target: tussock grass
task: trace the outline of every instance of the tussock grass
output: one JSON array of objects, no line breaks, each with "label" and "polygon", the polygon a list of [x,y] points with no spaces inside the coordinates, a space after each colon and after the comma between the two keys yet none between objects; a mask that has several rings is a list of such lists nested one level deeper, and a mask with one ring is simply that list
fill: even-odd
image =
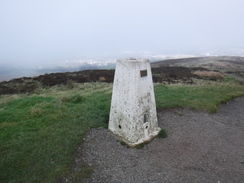
[{"label": "tussock grass", "polygon": [[[4,95],[0,96],[0,176],[0,182],[56,182],[63,181],[63,178],[68,177],[75,181],[90,175],[92,172],[92,168],[82,164],[77,172],[72,171],[72,165],[74,162],[74,153],[81,143],[87,131],[91,128],[103,126],[107,128],[111,98],[112,84],[100,82],[96,83],[87,83],[79,84],[71,82],[72,87],[62,85],[44,89],[40,89],[33,94],[29,95]],[[224,82],[208,84],[204,83],[197,85],[165,85],[159,84],[155,85],[155,91],[157,108],[189,107],[195,109],[216,112],[217,108],[219,104],[235,97],[244,95],[244,86]]]}]

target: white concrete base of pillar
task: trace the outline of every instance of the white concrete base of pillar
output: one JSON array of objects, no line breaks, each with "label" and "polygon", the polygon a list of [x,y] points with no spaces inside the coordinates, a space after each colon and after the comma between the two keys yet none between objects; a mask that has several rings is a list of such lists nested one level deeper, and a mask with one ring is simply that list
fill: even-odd
[{"label": "white concrete base of pillar", "polygon": [[114,132],[110,131],[112,133],[109,133],[117,139],[117,140],[125,143],[130,147],[135,147],[140,144],[147,143],[151,141],[158,136],[159,132],[160,132],[161,128],[158,128],[157,130],[150,134],[146,137],[136,142],[130,142],[125,139],[122,137],[113,133]]}]

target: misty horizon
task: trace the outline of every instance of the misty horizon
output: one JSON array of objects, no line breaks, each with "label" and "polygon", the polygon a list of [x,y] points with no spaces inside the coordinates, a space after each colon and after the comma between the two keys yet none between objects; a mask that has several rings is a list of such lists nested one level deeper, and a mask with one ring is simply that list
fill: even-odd
[{"label": "misty horizon", "polygon": [[[19,65],[13,65],[6,63],[0,63],[0,82],[23,77],[32,77],[45,74],[61,72],[70,72],[86,70],[103,69],[114,69],[116,64],[116,60],[123,58],[129,58],[124,55],[126,57],[116,58],[107,58],[80,59],[69,60],[47,64],[38,65],[34,66],[33,65],[28,67],[19,63]],[[174,59],[188,58],[207,57],[224,57],[228,56],[239,57],[244,57],[241,55],[232,55],[222,54],[216,55],[218,54],[212,54],[208,53],[195,55],[186,54],[164,55],[165,54],[150,55],[148,52],[147,55],[143,55],[139,56],[136,54],[135,58],[139,58],[148,59],[152,62],[159,61]]]},{"label": "misty horizon", "polygon": [[66,0],[40,1],[25,0],[19,1],[15,0],[11,1],[3,0],[0,3],[0,67],[6,66],[30,69],[41,67],[54,67],[67,61],[74,62],[78,60],[94,60],[104,62],[108,59],[116,60],[117,59],[130,57],[155,58],[151,56],[173,57],[176,55],[191,55],[196,56],[227,55],[244,56],[244,26],[242,22],[244,1],[238,0],[220,0],[212,1],[208,0],[204,1],[189,0],[181,1],[174,0],[170,1],[160,0],[151,1],[143,0],[132,0],[115,1],[111,0],[97,1],[93,0],[85,1]]}]

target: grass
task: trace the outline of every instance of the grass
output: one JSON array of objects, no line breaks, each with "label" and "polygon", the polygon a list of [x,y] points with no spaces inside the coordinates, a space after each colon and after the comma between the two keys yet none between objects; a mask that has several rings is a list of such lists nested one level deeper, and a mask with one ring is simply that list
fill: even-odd
[{"label": "grass", "polygon": [[218,105],[221,103],[224,103],[236,97],[243,96],[244,94],[244,86],[235,84],[227,83],[217,83],[209,85],[155,85],[155,95],[158,109],[163,108],[171,108],[184,107],[188,107],[192,109],[201,110],[213,113],[217,112]]},{"label": "grass", "polygon": [[[102,126],[106,127],[109,112],[111,96],[111,89],[110,85],[101,87],[102,84],[90,83],[88,87],[81,92],[77,89],[72,90],[63,88],[55,88],[43,91],[41,95],[27,95],[12,99],[7,99],[3,96],[0,105],[0,173],[0,182],[55,182],[61,178],[69,176],[76,177],[72,173],[71,164],[74,162],[73,155],[78,146],[82,141],[85,134],[90,128]],[[86,174],[90,172],[89,167],[81,170]],[[96,90],[88,91],[93,88],[97,88]],[[80,176],[85,177],[85,175],[79,173]]]},{"label": "grass", "polygon": [[[72,166],[75,162],[74,153],[82,142],[82,140],[89,129],[102,126],[107,127],[111,98],[112,84],[102,83],[91,83],[77,84],[71,83],[72,86],[59,86],[46,89],[41,89],[30,95],[0,95],[0,182],[57,182],[63,178],[70,177],[74,181],[79,180],[88,176],[92,173],[92,168],[87,165],[82,164],[78,171],[74,172]],[[155,94],[158,109],[163,108],[188,107],[199,110],[203,110],[211,112],[216,112],[218,105],[235,97],[244,96],[244,86],[233,84],[229,81],[216,84],[180,85],[163,85],[159,84],[155,85]]]},{"label": "grass", "polygon": [[165,129],[161,129],[158,135],[158,138],[167,138],[168,134],[167,136],[167,131]]},{"label": "grass", "polygon": [[239,81],[233,77],[229,76],[225,76],[224,81],[227,83],[236,83]]}]

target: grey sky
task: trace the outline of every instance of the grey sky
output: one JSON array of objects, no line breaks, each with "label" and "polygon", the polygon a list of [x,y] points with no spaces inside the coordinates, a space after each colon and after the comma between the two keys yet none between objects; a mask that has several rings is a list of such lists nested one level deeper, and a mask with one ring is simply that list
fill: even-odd
[{"label": "grey sky", "polygon": [[124,52],[151,51],[159,54],[192,53],[199,53],[205,51],[228,51],[234,49],[244,51],[244,25],[243,23],[244,13],[243,9],[244,5],[244,0],[149,0],[37,0],[0,0],[0,62],[8,62],[15,63],[20,62],[29,64],[57,62],[69,59],[76,59],[94,57],[121,57]]}]

